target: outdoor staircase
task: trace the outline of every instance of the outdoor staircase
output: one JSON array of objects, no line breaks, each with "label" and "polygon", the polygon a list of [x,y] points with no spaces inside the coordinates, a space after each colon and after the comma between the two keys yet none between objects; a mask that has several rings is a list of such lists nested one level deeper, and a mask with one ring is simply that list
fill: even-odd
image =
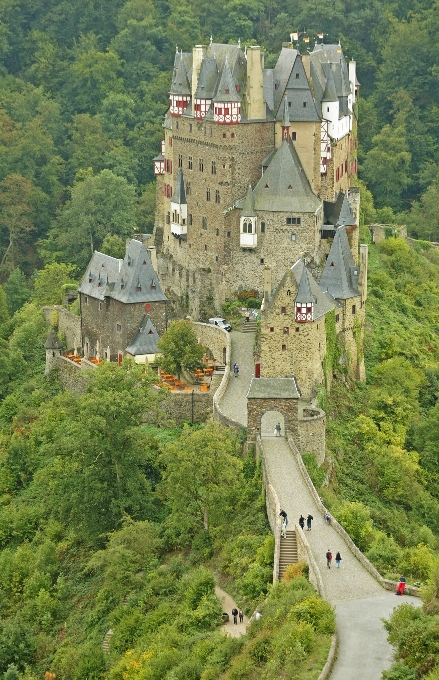
[{"label": "outdoor staircase", "polygon": [[282,579],[286,567],[290,564],[298,562],[297,541],[295,530],[287,531],[286,534],[286,538],[280,538],[279,574],[279,579]]},{"label": "outdoor staircase", "polygon": [[244,318],[242,328],[242,332],[248,332],[248,333],[252,332],[252,333],[256,332],[257,328],[257,322],[255,318],[251,315],[249,320],[247,323]]},{"label": "outdoor staircase", "polygon": [[110,650],[110,641],[113,634],[113,630],[109,629],[105,635],[102,644],[103,653],[108,654]]}]

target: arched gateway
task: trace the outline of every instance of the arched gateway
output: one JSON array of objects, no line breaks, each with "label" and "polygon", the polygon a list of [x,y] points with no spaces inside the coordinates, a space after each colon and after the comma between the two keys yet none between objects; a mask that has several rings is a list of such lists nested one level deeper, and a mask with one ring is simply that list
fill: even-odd
[{"label": "arched gateway", "polygon": [[261,420],[263,415],[268,411],[278,411],[284,415],[284,435],[291,434],[296,437],[298,433],[298,409],[300,394],[294,377],[291,378],[253,378],[247,396],[248,422],[248,441],[255,441],[256,437],[261,431]]}]

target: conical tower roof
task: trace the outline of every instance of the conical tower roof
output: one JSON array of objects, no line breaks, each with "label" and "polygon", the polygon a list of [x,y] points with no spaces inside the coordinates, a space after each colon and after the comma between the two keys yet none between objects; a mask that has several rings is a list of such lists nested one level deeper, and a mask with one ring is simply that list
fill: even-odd
[{"label": "conical tower roof", "polygon": [[284,139],[272,159],[267,169],[253,191],[255,211],[264,210],[278,212],[315,213],[321,206],[322,202],[313,192],[293,145]]},{"label": "conical tower roof", "polygon": [[315,303],[315,296],[312,294],[311,289],[308,271],[305,262],[304,264],[301,276],[297,294],[295,300],[296,303]]},{"label": "conical tower roof", "polygon": [[191,95],[191,89],[186,69],[184,63],[183,59],[183,55],[181,55],[176,68],[172,82],[171,89],[170,93],[174,95],[180,94],[181,95]]},{"label": "conical tower roof", "polygon": [[254,198],[252,189],[250,184],[248,188],[247,194],[244,200],[241,211],[241,217],[255,217],[256,215],[254,208]]},{"label": "conical tower roof", "polygon": [[240,97],[238,93],[229,67],[227,58],[226,58],[217,91],[213,101],[220,102],[240,102]]},{"label": "conical tower roof", "polygon": [[346,299],[360,295],[358,287],[359,266],[355,264],[350,247],[345,226],[340,226],[335,232],[334,239],[319,283],[322,290],[329,292],[336,299]]},{"label": "conical tower roof", "polygon": [[61,350],[63,349],[63,345],[57,334],[54,329],[51,329],[46,340],[45,345],[44,345],[46,349],[54,349]]},{"label": "conical tower roof", "polygon": [[183,172],[181,168],[179,170],[174,192],[171,201],[172,203],[183,204],[187,203],[185,194],[185,190],[183,176]]},{"label": "conical tower roof", "polygon": [[218,68],[216,59],[212,56],[205,56],[202,62],[199,75],[195,97],[202,99],[212,99],[218,79]]},{"label": "conical tower roof", "polygon": [[329,68],[328,71],[325,89],[322,99],[322,102],[337,102],[338,100],[333,73],[331,68]]}]

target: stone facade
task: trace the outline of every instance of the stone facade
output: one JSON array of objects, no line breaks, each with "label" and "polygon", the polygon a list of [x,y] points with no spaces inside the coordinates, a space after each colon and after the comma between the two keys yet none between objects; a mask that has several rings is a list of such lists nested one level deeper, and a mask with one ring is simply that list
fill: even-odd
[{"label": "stone facade", "polygon": [[[163,162],[157,170],[157,204],[155,224],[155,241],[158,251],[158,272],[166,294],[194,318],[203,320],[215,312],[219,313],[225,300],[238,290],[263,289],[262,266],[267,262],[272,268],[274,285],[303,252],[319,262],[327,252],[326,243],[322,245],[320,231],[323,221],[323,210],[302,207],[292,211],[274,204],[268,211],[257,208],[255,229],[249,239],[243,239],[240,221],[242,203],[249,185],[253,188],[260,181],[285,139],[289,140],[297,155],[296,165],[316,198],[334,201],[338,192],[349,190],[355,168],[356,127],[351,110],[356,95],[355,66],[348,70],[339,46],[316,46],[312,54],[302,57],[292,46],[284,46],[274,69],[263,69],[263,56],[258,47],[249,48],[246,55],[238,46],[212,44],[208,47],[196,46],[192,53],[177,53],[171,89],[170,108],[164,124]],[[331,63],[339,73],[337,91],[343,135],[333,139],[328,134],[323,145],[323,130],[329,130],[322,106],[325,90],[325,70],[321,64]],[[295,185],[284,190],[297,194]],[[222,111],[235,114],[227,117],[218,111]],[[184,199],[178,186],[184,186]]]},{"label": "stone facade", "polygon": [[256,399],[248,398],[247,408],[248,412],[248,440],[254,442],[261,429],[261,419],[264,414],[269,411],[276,411],[282,414],[284,418],[284,428],[285,436],[289,433],[296,438],[298,431],[298,407],[299,399],[288,399],[274,398]]},{"label": "stone facade", "polygon": [[324,461],[325,457],[326,435],[326,415],[324,411],[300,402],[299,407],[298,430],[296,443],[297,447],[301,453],[314,453],[319,467]]}]

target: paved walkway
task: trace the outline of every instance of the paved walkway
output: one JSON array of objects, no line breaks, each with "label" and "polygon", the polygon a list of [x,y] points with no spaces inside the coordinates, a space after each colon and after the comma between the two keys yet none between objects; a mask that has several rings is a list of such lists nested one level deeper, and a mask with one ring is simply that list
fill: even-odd
[{"label": "paved walkway", "polygon": [[[305,533],[321,573],[328,600],[336,608],[337,630],[339,641],[339,652],[330,680],[380,680],[382,670],[391,666],[392,648],[387,642],[381,618],[390,616],[394,607],[404,601],[419,605],[419,599],[406,596],[399,598],[393,593],[384,590],[354,556],[338,533],[324,521],[302,477],[294,456],[285,439],[274,436],[274,427],[279,418],[279,413],[273,412],[265,415],[262,430],[264,454],[271,482],[276,490],[281,507],[286,510],[290,523],[296,523],[301,513],[305,516],[309,513],[313,516],[312,530]],[[231,377],[228,388],[219,405],[225,414],[243,424],[247,424],[245,397],[253,374],[253,359],[252,355],[254,334],[232,333],[232,362],[237,361],[240,367],[240,374],[238,378]],[[329,548],[334,556],[339,550],[342,558],[340,570],[333,564],[330,570],[326,566],[325,553]]]}]

